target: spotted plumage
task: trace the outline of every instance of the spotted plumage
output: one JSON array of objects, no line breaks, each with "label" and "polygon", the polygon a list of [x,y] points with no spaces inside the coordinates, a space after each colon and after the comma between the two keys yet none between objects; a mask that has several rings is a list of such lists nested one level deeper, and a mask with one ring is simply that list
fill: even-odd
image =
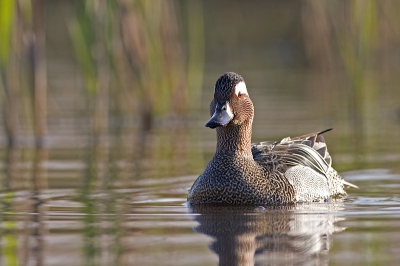
[{"label": "spotted plumage", "polygon": [[294,138],[285,138],[280,141],[271,141],[251,144],[252,126],[254,111],[254,106],[248,94],[243,78],[236,73],[228,72],[221,76],[217,81],[214,88],[214,98],[210,105],[210,112],[211,118],[205,126],[217,129],[217,146],[215,155],[201,175],[197,179],[189,191],[188,201],[193,204],[211,203],[218,204],[245,205],[259,205],[301,202],[323,201],[332,198],[340,198],[346,195],[344,185],[355,186],[345,181],[331,166],[331,158],[327,150],[325,141],[321,134],[325,132],[314,133]]}]

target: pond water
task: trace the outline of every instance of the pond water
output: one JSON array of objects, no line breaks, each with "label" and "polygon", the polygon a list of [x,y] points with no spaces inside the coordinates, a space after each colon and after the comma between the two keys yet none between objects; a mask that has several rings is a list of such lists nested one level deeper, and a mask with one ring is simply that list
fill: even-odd
[{"label": "pond water", "polygon": [[[156,119],[154,129],[141,132],[131,117],[110,117],[115,122],[109,134],[94,138],[90,130],[88,114],[76,107],[74,94],[63,94],[54,89],[52,99],[54,105],[49,113],[49,133],[46,148],[35,149],[30,134],[23,134],[16,148],[7,148],[4,137],[0,138],[1,148],[1,235],[0,252],[3,265],[217,265],[382,265],[397,265],[400,260],[400,177],[399,125],[393,117],[384,113],[390,106],[390,99],[381,104],[383,114],[379,120],[372,119],[374,129],[360,136],[348,119],[325,116],[320,110],[324,104],[319,101],[320,94],[309,94],[306,79],[315,76],[306,72],[289,71],[281,72],[247,72],[249,93],[255,104],[256,115],[253,130],[253,142],[298,135],[335,126],[335,130],[325,135],[335,166],[346,180],[357,185],[361,189],[349,189],[346,201],[314,204],[299,204],[287,206],[226,207],[196,209],[186,204],[187,191],[210,159],[215,149],[215,131],[203,127],[209,116],[208,109],[215,72],[206,75],[203,98],[200,110],[183,117],[169,116]],[[292,79],[299,83],[295,93],[288,93],[285,88],[294,86]],[[328,108],[325,113],[336,113]]]},{"label": "pond water", "polygon": [[[400,180],[398,145],[388,145],[397,141],[395,131],[392,138],[378,141],[367,137],[363,143],[383,143],[380,149],[370,148],[361,155],[353,152],[353,145],[343,145],[343,138],[354,138],[340,128],[325,135],[335,164],[346,180],[357,185],[361,189],[348,189],[349,194],[345,201],[281,206],[230,207],[196,208],[186,205],[187,191],[215,151],[215,131],[205,128],[203,123],[207,118],[207,98],[200,113],[181,119],[171,117],[159,121],[159,125],[149,132],[142,132],[129,124],[117,133],[104,136],[98,141],[93,141],[84,121],[88,118],[75,116],[75,123],[61,122],[51,124],[47,148],[33,149],[29,138],[15,148],[2,147],[2,181],[4,185],[1,195],[1,258],[4,265],[217,265],[372,265],[396,265],[400,259]],[[321,122],[312,115],[313,101],[295,103],[289,98],[279,100],[279,92],[272,94],[268,106],[262,104],[263,92],[254,88],[253,95],[257,113],[254,128],[254,141],[260,141],[269,131],[261,121],[277,119],[269,114],[273,111],[277,117],[287,104],[300,111],[310,128],[322,128]],[[304,124],[294,128],[300,114],[284,113],[288,118],[270,131],[275,135],[308,130]]]},{"label": "pond water", "polygon": [[217,265],[274,265],[396,265],[400,259],[400,201],[399,196],[400,176],[384,169],[342,172],[347,180],[358,185],[360,190],[350,190],[348,198],[343,202],[299,204],[289,206],[192,208],[185,203],[186,193],[196,176],[149,178],[136,181],[134,186],[120,184],[120,188],[109,189],[71,188],[22,190],[2,193],[2,233],[1,252],[4,265]]},{"label": "pond water", "polygon": [[[78,109],[67,109],[76,98],[55,92],[52,99],[63,112],[49,118],[49,134],[46,147],[41,149],[32,148],[32,139],[29,134],[24,135],[16,148],[7,148],[4,138],[0,138],[2,144],[0,165],[3,188],[1,194],[1,260],[4,265],[217,265],[388,265],[397,265],[400,260],[400,215],[399,126],[389,115],[378,121],[381,128],[376,135],[367,134],[358,139],[352,129],[353,125],[345,120],[328,120],[318,111],[322,104],[314,98],[300,96],[307,93],[307,86],[301,85],[295,94],[288,94],[285,89],[286,84],[276,87],[283,79],[279,73],[267,74],[270,78],[265,83],[264,76],[257,73],[249,73],[249,92],[255,104],[256,113],[253,142],[302,134],[323,129],[334,123],[335,130],[325,135],[335,166],[348,181],[357,185],[361,189],[349,189],[346,201],[284,206],[275,206],[194,208],[186,204],[187,191],[213,154],[215,147],[215,131],[204,127],[204,123],[208,118],[208,108],[213,80],[205,80],[205,95],[199,111],[181,118],[173,116],[155,120],[155,128],[146,132],[140,131],[130,117],[120,117],[122,126],[109,134],[95,138],[90,132],[87,114]],[[305,73],[300,75],[296,72],[285,72],[287,81],[295,75],[300,82],[305,79]]]}]

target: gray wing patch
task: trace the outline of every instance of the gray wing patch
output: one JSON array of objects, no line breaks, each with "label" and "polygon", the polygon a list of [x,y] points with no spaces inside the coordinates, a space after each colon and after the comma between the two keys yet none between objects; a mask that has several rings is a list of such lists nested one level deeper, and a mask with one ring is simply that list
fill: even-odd
[{"label": "gray wing patch", "polygon": [[297,165],[288,169],[284,174],[290,183],[294,188],[296,192],[295,198],[296,202],[301,202],[322,201],[326,199],[330,196],[327,178],[323,175],[306,166],[301,165]]}]

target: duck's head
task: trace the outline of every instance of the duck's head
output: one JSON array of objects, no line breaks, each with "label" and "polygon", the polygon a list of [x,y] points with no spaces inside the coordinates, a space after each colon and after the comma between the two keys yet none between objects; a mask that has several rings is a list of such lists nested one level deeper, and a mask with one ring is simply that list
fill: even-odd
[{"label": "duck's head", "polygon": [[214,89],[214,98],[210,105],[210,111],[211,119],[204,125],[207,127],[213,128],[230,125],[241,125],[245,123],[251,123],[253,118],[254,112],[253,104],[248,94],[244,79],[238,74],[231,72],[227,72],[220,77],[216,82]]}]

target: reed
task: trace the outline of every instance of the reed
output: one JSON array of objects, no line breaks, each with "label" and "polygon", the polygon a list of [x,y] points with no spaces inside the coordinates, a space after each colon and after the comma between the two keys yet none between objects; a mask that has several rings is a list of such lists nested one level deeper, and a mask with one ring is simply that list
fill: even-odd
[{"label": "reed", "polygon": [[[98,123],[100,127],[106,128],[107,105],[116,106],[122,110],[134,111],[140,118],[142,128],[148,130],[152,127],[154,116],[171,112],[181,113],[187,110],[188,91],[186,82],[187,74],[185,70],[184,59],[174,2],[157,0],[149,1],[132,1],[124,0],[114,1],[110,0],[104,2],[78,1],[76,5],[77,9],[77,20],[70,22],[70,31],[78,61],[81,67],[88,93],[97,99],[98,104],[94,112],[100,108],[104,111]],[[109,89],[117,97],[110,97]],[[114,85],[110,89],[111,79]],[[123,96],[128,96],[129,101]]]},{"label": "reed", "polygon": [[30,66],[30,70],[32,74],[32,80],[31,87],[33,90],[33,101],[34,131],[36,139],[36,146],[40,148],[44,145],[45,138],[47,134],[47,76],[45,48],[45,30],[44,26],[45,10],[45,5],[44,0],[32,0],[32,25],[30,37],[28,43]]},{"label": "reed", "polygon": [[[82,71],[82,76],[85,82],[89,113],[92,118],[91,134],[94,139],[99,139],[102,134],[111,140],[112,131],[123,133],[123,129],[115,130],[120,126],[124,127],[124,122],[133,117],[140,130],[136,134],[136,142],[132,143],[135,166],[133,172],[135,177],[141,175],[143,169],[140,163],[144,157],[155,159],[160,156],[167,159],[170,153],[177,150],[175,146],[189,140],[181,139],[158,147],[150,144],[151,140],[148,132],[154,128],[155,119],[168,121],[186,115],[189,111],[198,108],[201,95],[202,76],[204,63],[204,38],[202,4],[200,0],[180,5],[175,1],[109,0],[104,2],[76,1],[76,18],[69,22],[69,30],[78,63]],[[187,14],[188,28],[180,26],[184,19],[182,13]],[[95,157],[105,152],[104,158],[111,152],[104,146]],[[114,117],[112,125],[108,121],[110,116]],[[100,163],[104,161],[97,157],[96,162]],[[104,179],[99,175],[98,181]],[[186,48],[182,43],[188,43]],[[103,178],[108,174],[103,173]],[[153,149],[159,150],[153,153]]]},{"label": "reed", "polygon": [[[0,71],[1,85],[4,97],[3,110],[5,125],[5,132],[10,146],[14,146],[21,128],[29,132],[27,129],[31,126],[35,139],[36,147],[42,147],[47,133],[47,85],[44,20],[45,14],[43,1],[33,1],[32,5],[29,1],[1,1],[0,8],[2,13],[0,23]],[[28,102],[20,97],[26,90],[30,90]],[[23,109],[30,110],[24,113],[28,116],[23,117]],[[23,123],[32,121],[32,123]]]},{"label": "reed", "polygon": [[77,13],[77,17],[69,23],[69,29],[74,48],[78,62],[81,68],[86,87],[86,93],[94,136],[96,138],[106,133],[108,128],[110,77],[111,68],[110,65],[110,49],[109,44],[111,41],[106,31],[112,26],[111,12],[113,11],[108,9],[108,5],[110,1],[76,1],[75,4]]},{"label": "reed", "polygon": [[10,146],[14,146],[17,133],[18,121],[18,112],[17,87],[15,83],[16,79],[15,77],[16,65],[14,58],[12,58],[14,30],[18,27],[12,24],[16,22],[15,17],[16,13],[14,0],[0,1],[0,55],[0,77],[2,90],[3,100],[3,116],[8,145]]},{"label": "reed", "polygon": [[188,98],[184,60],[175,7],[173,1],[145,1],[141,0],[135,1],[119,0],[120,29],[123,48],[125,55],[128,60],[127,64],[129,67],[128,71],[130,78],[131,90],[133,90],[135,100],[136,110],[139,114],[141,121],[141,125],[144,130],[150,130],[153,124],[154,116],[170,112],[174,112],[181,113],[187,109],[187,102]]}]

